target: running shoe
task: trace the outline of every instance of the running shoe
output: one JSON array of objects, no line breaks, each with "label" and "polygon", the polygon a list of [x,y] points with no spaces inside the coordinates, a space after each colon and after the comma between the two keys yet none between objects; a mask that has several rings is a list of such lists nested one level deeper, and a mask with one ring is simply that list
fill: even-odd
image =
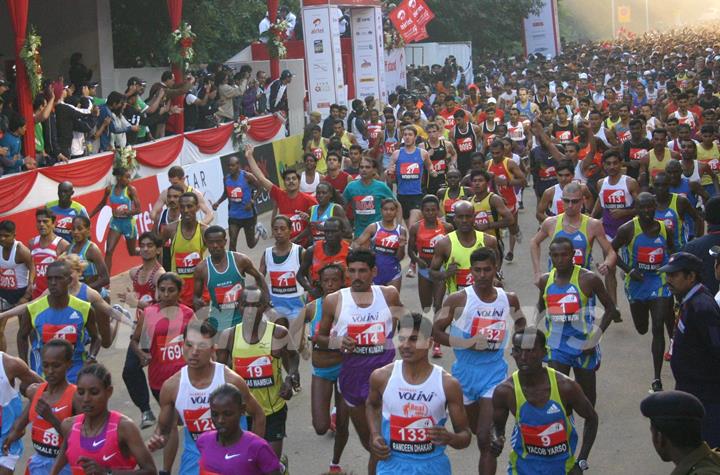
[{"label": "running shoe", "polygon": [[514,258],[514,256],[513,252],[508,252],[505,256],[505,260],[509,262],[512,262]]},{"label": "running shoe", "polygon": [[142,413],[140,428],[143,429],[153,426],[156,422],[156,419],[151,409]]},{"label": "running shoe", "polygon": [[523,237],[522,233],[521,231],[517,231],[519,232],[514,236],[518,244],[522,243]]},{"label": "running shoe", "polygon": [[660,379],[654,379],[651,385],[651,388],[649,392],[652,393],[662,392],[663,388],[662,383]]},{"label": "running shoe", "polygon": [[328,471],[329,474],[340,474],[345,473],[342,468],[339,464],[331,464]]},{"label": "running shoe", "polygon": [[287,455],[283,454],[280,459],[280,463],[282,464],[283,468],[283,475],[289,475],[289,464]]},{"label": "running shoe", "polygon": [[261,238],[262,237],[264,241],[265,240],[268,238],[268,231],[262,223],[257,223],[256,226],[256,230],[259,230]]},{"label": "running shoe", "polygon": [[406,277],[411,278],[417,277],[416,276],[416,265],[415,263],[411,263],[406,273]]},{"label": "running shoe", "polygon": [[336,432],[336,430],[337,410],[334,406],[331,411],[330,419],[330,423],[329,430],[333,432]]},{"label": "running shoe", "polygon": [[524,210],[524,205],[522,201],[520,202],[519,203],[519,210]]},{"label": "running shoe", "polygon": [[436,343],[433,347],[432,353],[432,357],[436,359],[439,358],[443,357],[443,353],[440,345]]}]

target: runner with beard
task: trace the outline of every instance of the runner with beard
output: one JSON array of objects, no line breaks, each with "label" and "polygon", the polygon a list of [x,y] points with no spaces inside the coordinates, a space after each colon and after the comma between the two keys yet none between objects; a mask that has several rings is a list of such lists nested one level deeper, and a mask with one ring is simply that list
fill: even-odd
[{"label": "runner with beard", "polygon": [[426,127],[428,138],[427,142],[421,144],[421,148],[427,150],[430,154],[430,159],[432,163],[433,169],[438,175],[434,177],[429,174],[425,175],[425,179],[423,185],[423,192],[429,194],[437,194],[441,187],[445,186],[447,172],[451,169],[457,169],[457,155],[454,146],[440,135],[440,130],[437,124],[433,123],[429,123]]}]

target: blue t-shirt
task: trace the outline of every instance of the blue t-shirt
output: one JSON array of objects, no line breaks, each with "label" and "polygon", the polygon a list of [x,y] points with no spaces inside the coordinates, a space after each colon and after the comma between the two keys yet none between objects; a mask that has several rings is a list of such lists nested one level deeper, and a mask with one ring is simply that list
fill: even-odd
[{"label": "blue t-shirt", "polygon": [[343,193],[343,197],[347,203],[351,205],[354,215],[354,236],[359,237],[367,226],[375,222],[382,220],[381,203],[384,198],[395,198],[389,187],[384,183],[378,180],[373,180],[369,185],[365,185],[361,180],[354,180],[348,184]]},{"label": "blue t-shirt", "polygon": [[13,166],[2,166],[3,171],[1,174],[17,173],[22,171],[23,160],[20,158],[15,161],[15,156],[18,155],[22,157],[21,148],[22,141],[20,137],[8,132],[4,134],[0,140],[0,147],[6,147],[8,151],[6,158],[7,161],[13,161]]}]

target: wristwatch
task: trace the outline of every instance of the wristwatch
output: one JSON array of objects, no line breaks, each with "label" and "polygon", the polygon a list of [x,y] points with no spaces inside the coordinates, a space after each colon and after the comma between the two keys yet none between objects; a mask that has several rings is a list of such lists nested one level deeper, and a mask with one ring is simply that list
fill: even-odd
[{"label": "wristwatch", "polygon": [[577,463],[578,467],[583,471],[586,471],[590,468],[586,459],[580,459],[582,460],[578,460]]}]

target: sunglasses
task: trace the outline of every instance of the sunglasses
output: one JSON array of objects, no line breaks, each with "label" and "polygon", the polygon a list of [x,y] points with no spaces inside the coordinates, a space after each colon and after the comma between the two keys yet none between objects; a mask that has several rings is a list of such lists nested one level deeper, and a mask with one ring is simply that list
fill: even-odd
[{"label": "sunglasses", "polygon": [[562,201],[567,204],[577,204],[581,202],[583,200],[581,199],[576,199],[562,198]]}]

